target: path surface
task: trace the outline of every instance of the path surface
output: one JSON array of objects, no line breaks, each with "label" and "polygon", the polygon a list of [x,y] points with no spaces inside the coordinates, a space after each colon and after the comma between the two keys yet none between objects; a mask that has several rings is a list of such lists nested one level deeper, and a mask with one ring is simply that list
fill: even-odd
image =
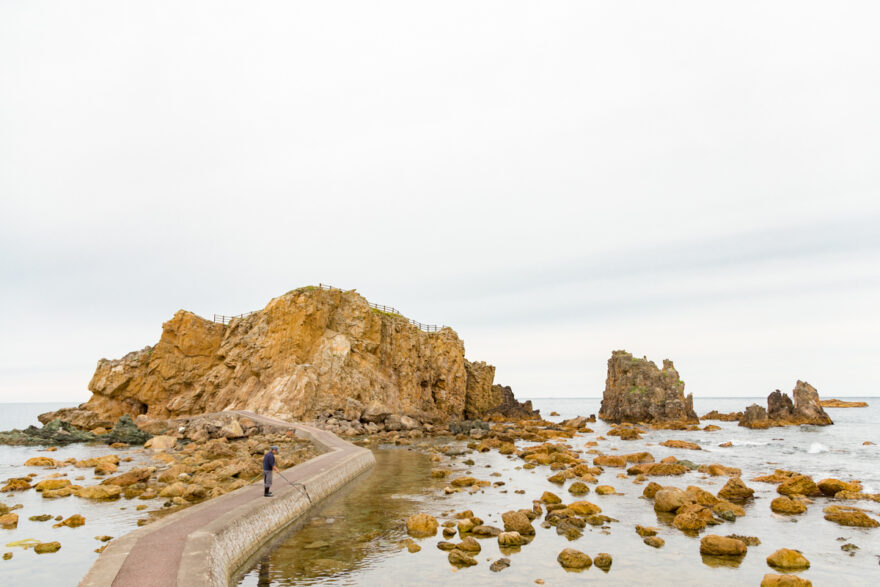
[{"label": "path surface", "polygon": [[[264,498],[262,484],[252,484],[228,494],[181,511],[157,523],[154,531],[142,533],[128,550],[112,581],[108,575],[115,569],[104,569],[102,573],[95,574],[95,569],[100,566],[102,555],[81,585],[105,585],[110,584],[114,587],[176,587],[180,585],[181,565],[191,537],[222,516],[242,506],[246,506],[257,500],[283,500],[294,492],[303,493],[303,488],[275,482],[274,498]],[[330,451],[286,470],[283,475],[293,484],[304,483],[307,493],[310,482],[350,460],[354,451],[364,451],[328,432],[300,424],[294,424],[244,411],[234,412],[260,422],[305,433],[317,444],[322,444]],[[108,547],[107,555],[113,556]]]}]

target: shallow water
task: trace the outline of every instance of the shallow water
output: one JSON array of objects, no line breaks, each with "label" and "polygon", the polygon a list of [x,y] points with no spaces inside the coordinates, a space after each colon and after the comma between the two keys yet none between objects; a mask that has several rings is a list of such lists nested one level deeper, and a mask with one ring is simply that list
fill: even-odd
[{"label": "shallow water", "polygon": [[[9,506],[22,503],[22,508],[15,511],[19,516],[18,527],[12,530],[0,528],[0,551],[14,553],[11,560],[0,560],[0,584],[6,586],[49,585],[62,587],[76,585],[99,555],[93,551],[102,545],[94,536],[106,535],[119,537],[137,527],[137,520],[146,517],[147,511],[161,508],[162,500],[141,501],[121,499],[109,502],[99,502],[73,497],[45,499],[37,491],[29,490],[21,492],[0,493],[0,501]],[[95,478],[92,469],[79,469],[72,466],[55,469],[22,466],[26,460],[35,456],[47,456],[62,461],[68,458],[85,459],[114,452],[122,458],[131,457],[133,461],[120,463],[119,474],[135,467],[153,463],[138,449],[113,450],[104,445],[81,445],[60,446],[56,452],[44,452],[41,447],[23,447],[0,445],[0,480],[37,473],[35,481],[46,478],[55,473],[66,474],[73,484],[89,485],[98,483],[101,478]],[[68,406],[72,404],[0,404],[0,430],[25,427],[30,424],[39,425],[35,417],[40,413]],[[66,518],[74,514],[82,514],[86,519],[85,525],[75,528],[53,528],[54,520],[43,522],[30,521],[28,517],[43,514],[60,515]],[[62,546],[59,552],[39,555],[32,550],[6,546],[10,542],[33,538],[42,542],[59,541]],[[148,510],[137,512],[135,507],[147,503]],[[84,480],[73,480],[82,475]]]},{"label": "shallow water", "polygon": [[[759,431],[743,429],[732,423],[709,421],[723,428],[717,432],[649,431],[640,441],[622,441],[613,436],[599,444],[603,452],[648,450],[658,459],[671,455],[700,464],[716,462],[741,468],[747,485],[756,490],[755,498],[746,508],[747,516],[702,532],[758,536],[763,544],[751,548],[738,566],[725,566],[722,561],[705,559],[699,555],[699,537],[687,536],[656,515],[650,501],[639,498],[644,486],[617,477],[621,469],[606,468],[598,483],[611,485],[624,495],[599,496],[592,492],[583,498],[599,505],[605,514],[619,520],[606,530],[587,526],[583,537],[572,542],[537,524],[535,541],[513,554],[501,554],[496,539],[483,539],[476,567],[457,570],[446,561],[447,554],[435,547],[441,536],[418,540],[422,550],[412,554],[397,544],[404,536],[404,520],[420,510],[441,517],[442,512],[471,509],[487,523],[502,528],[500,514],[510,509],[526,508],[547,489],[568,501],[574,500],[565,489],[548,481],[549,467],[521,470],[522,460],[489,452],[450,458],[439,465],[489,481],[504,480],[505,487],[487,488],[474,495],[463,493],[446,496],[441,491],[447,482],[430,478],[431,464],[427,456],[400,448],[376,451],[378,467],[320,508],[306,524],[248,570],[240,585],[328,585],[449,584],[476,585],[531,584],[540,577],[549,585],[600,579],[620,584],[670,584],[757,585],[765,573],[773,572],[764,559],[780,547],[800,549],[813,565],[801,574],[817,585],[870,585],[880,583],[880,529],[848,528],[823,520],[822,507],[832,500],[818,498],[805,515],[788,518],[772,514],[768,505],[777,494],[774,485],[748,481],[751,477],[781,468],[796,470],[821,478],[861,479],[867,492],[880,492],[880,448],[861,444],[868,439],[880,445],[880,401],[868,398],[871,408],[829,410],[835,426],[782,428]],[[595,556],[599,552],[611,553],[615,562],[607,575],[595,567],[578,574],[567,573],[556,562],[557,553],[568,546]],[[559,419],[598,412],[599,399],[534,400],[545,415],[557,410]],[[695,484],[716,493],[727,478],[710,478],[693,471],[680,477],[655,478],[659,483],[684,487]],[[698,415],[715,408],[723,412],[740,410],[757,399],[703,399],[695,402]],[[647,547],[632,528],[637,524],[657,526],[666,544],[661,550]],[[699,443],[703,451],[674,450],[656,445],[669,437]],[[570,442],[577,449],[609,428],[599,421],[592,427],[596,433],[577,437]],[[503,556],[511,558],[511,568],[492,574],[489,563]],[[839,547],[847,541],[861,547],[852,558]],[[845,502],[879,513],[880,504]],[[731,449],[717,447],[728,440],[735,444]],[[462,463],[468,458],[476,461],[471,467]],[[514,489],[526,489],[525,495],[514,494]]]}]

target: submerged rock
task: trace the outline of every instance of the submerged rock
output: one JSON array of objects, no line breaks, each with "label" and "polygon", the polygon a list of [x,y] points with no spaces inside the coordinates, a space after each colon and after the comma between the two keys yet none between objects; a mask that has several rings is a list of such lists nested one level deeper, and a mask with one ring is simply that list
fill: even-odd
[{"label": "submerged rock", "polygon": [[646,359],[639,359],[624,351],[614,351],[608,362],[608,373],[599,415],[601,419],[613,422],[686,423],[698,423],[699,419],[693,409],[692,395],[684,397],[684,383],[675,369],[672,361],[664,360],[662,370]]},{"label": "submerged rock", "polygon": [[52,553],[56,552],[61,548],[61,544],[56,541],[51,542],[35,544],[34,551],[38,554]]}]

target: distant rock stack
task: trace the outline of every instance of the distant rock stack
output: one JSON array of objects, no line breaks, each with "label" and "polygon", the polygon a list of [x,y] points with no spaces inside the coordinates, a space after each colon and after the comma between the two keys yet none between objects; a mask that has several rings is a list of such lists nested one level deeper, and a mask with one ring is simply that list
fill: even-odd
[{"label": "distant rock stack", "polygon": [[755,404],[748,406],[744,412],[739,425],[749,428],[758,429],[780,426],[808,424],[822,426],[834,424],[822,407],[817,390],[808,383],[798,380],[793,391],[794,400],[780,390],[776,390],[767,397],[767,409]]},{"label": "distant rock stack", "polygon": [[684,384],[670,359],[664,360],[662,370],[645,358],[634,358],[630,353],[621,350],[613,352],[608,362],[608,370],[605,389],[599,415],[601,419],[613,422],[642,422],[656,424],[699,424],[699,419],[693,409],[693,395],[684,396]]}]

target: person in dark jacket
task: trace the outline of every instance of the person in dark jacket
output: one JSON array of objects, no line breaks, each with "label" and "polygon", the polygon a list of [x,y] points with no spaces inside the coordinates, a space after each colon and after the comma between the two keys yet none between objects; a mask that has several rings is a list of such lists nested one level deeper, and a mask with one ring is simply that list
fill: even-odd
[{"label": "person in dark jacket", "polygon": [[278,446],[272,446],[268,452],[264,456],[262,465],[264,484],[264,497],[272,497],[273,495],[270,490],[273,480],[273,471],[278,472],[279,471],[275,463],[275,457],[278,453]]}]

